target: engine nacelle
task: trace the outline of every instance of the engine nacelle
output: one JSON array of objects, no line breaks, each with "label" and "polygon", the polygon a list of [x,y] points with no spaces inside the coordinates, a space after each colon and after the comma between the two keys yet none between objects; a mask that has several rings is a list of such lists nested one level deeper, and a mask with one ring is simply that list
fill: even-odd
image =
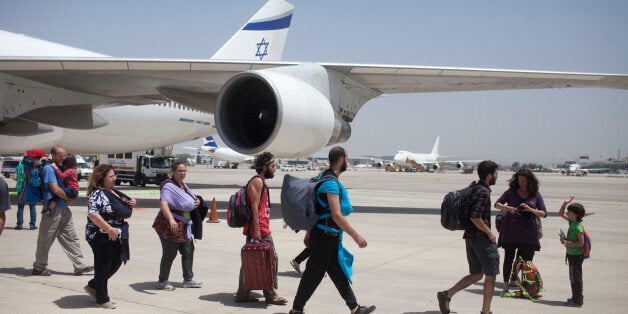
[{"label": "engine nacelle", "polygon": [[461,170],[459,169],[464,169],[464,164],[462,162],[458,162],[457,164],[456,162],[456,169]]},{"label": "engine nacelle", "polygon": [[432,172],[437,172],[440,168],[441,167],[437,164],[433,164],[430,168]]},{"label": "engine nacelle", "polygon": [[346,141],[351,133],[350,125],[335,113],[329,100],[323,93],[304,81],[289,75],[272,71],[259,70],[241,73],[231,78],[223,87],[218,98],[215,113],[215,121],[219,135],[226,145],[241,153],[251,155],[268,150],[278,157],[300,157],[314,153],[326,146]]}]

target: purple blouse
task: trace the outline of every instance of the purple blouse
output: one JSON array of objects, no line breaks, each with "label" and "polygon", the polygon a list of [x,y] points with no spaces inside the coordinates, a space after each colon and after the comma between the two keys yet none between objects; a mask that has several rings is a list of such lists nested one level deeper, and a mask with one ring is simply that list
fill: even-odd
[{"label": "purple blouse", "polygon": [[[524,244],[534,246],[536,251],[540,250],[540,245],[537,226],[535,221],[537,217],[533,214],[521,210],[514,214],[507,212],[503,220],[502,229],[499,235],[498,244],[500,248],[503,244],[512,243]],[[499,203],[507,205],[512,207],[519,208],[520,204],[525,203],[531,208],[544,211],[546,217],[547,211],[542,197],[539,192],[524,199],[519,196],[516,189],[510,188],[494,203]]]}]

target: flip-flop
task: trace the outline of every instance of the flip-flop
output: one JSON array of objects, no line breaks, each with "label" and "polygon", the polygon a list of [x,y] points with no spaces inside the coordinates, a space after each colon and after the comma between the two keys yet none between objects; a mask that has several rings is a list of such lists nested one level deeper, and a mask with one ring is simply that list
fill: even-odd
[{"label": "flip-flop", "polygon": [[267,299],[266,298],[265,303],[269,304],[280,305],[286,305],[288,302],[288,300],[283,297],[277,296],[276,296],[271,299]]}]

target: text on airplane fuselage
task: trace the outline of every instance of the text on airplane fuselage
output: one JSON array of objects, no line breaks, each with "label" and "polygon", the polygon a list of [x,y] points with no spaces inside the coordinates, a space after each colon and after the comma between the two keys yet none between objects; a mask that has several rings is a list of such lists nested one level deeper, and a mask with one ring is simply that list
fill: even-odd
[{"label": "text on airplane fuselage", "polygon": [[194,123],[194,124],[207,125],[211,125],[211,123],[207,121],[197,120],[180,117],[179,122]]}]

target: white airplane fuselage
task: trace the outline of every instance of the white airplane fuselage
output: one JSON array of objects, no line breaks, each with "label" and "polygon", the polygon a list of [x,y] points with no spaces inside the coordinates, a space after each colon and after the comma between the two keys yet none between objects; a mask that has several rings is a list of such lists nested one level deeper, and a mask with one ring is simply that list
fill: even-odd
[{"label": "white airplane fuselage", "polygon": [[214,158],[231,163],[236,163],[234,164],[243,163],[252,163],[253,157],[239,153],[229,148],[225,147],[218,147],[213,149],[212,151],[204,147],[201,149],[214,157]]},{"label": "white airplane fuselage", "polygon": [[163,104],[141,105],[128,105],[99,108],[94,110],[110,123],[105,126],[91,130],[82,130],[54,127],[54,131],[43,134],[27,136],[16,136],[0,135],[0,153],[4,154],[21,153],[29,149],[37,147],[47,151],[52,145],[58,145],[73,153],[111,153],[137,151],[149,148],[165,146],[209,135],[216,134],[213,114],[204,113],[186,108],[174,103],[167,103]]},{"label": "white airplane fuselage", "polygon": [[407,151],[398,151],[398,153],[394,156],[393,163],[395,166],[403,168],[412,168],[416,167],[416,164],[425,166],[425,169],[417,169],[423,171],[427,171],[430,165],[438,163],[439,154],[428,154],[414,153]]}]

